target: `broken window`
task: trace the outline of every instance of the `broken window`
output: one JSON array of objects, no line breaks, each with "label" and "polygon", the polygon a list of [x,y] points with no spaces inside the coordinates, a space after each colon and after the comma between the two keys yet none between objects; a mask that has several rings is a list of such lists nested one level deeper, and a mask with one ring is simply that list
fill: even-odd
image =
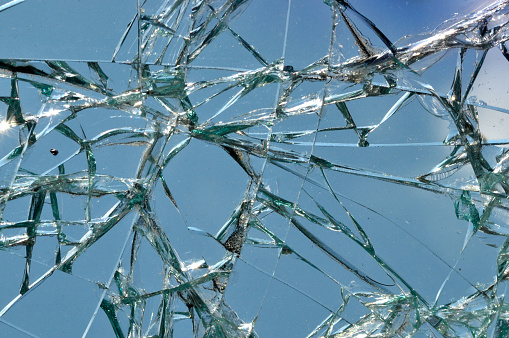
[{"label": "broken window", "polygon": [[0,231],[0,335],[22,337],[189,337],[348,337],[359,336],[500,337],[508,334],[509,218],[509,99],[508,3],[492,1],[375,1],[173,0],[103,1],[13,0],[0,3]]}]

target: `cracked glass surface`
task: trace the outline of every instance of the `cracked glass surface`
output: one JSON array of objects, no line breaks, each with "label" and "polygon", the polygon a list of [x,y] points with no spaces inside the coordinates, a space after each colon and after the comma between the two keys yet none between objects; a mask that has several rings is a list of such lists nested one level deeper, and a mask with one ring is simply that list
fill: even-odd
[{"label": "cracked glass surface", "polygon": [[505,1],[444,1],[150,0],[142,1],[17,0],[0,2],[0,241],[0,337],[505,337],[509,335],[509,304],[505,300],[509,282],[509,80],[509,4]]}]

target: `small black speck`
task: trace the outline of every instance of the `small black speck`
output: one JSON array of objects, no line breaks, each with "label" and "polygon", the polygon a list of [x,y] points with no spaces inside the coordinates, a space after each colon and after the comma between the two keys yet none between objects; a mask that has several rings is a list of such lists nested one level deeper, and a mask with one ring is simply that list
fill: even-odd
[{"label": "small black speck", "polygon": [[293,66],[289,65],[287,65],[283,67],[283,71],[288,72],[293,72],[294,70]]},{"label": "small black speck", "polygon": [[58,155],[59,151],[55,149],[51,148],[53,149],[50,149],[50,153],[55,156]]}]

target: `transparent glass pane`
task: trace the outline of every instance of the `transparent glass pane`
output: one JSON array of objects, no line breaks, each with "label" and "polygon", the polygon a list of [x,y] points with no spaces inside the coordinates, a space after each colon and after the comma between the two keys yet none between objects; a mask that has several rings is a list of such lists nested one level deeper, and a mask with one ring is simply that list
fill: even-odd
[{"label": "transparent glass pane", "polygon": [[509,335],[509,311],[505,297],[509,283],[509,98],[508,2],[461,0],[442,1],[150,0],[141,1],[17,0],[0,2],[0,194],[0,337],[504,337]]}]

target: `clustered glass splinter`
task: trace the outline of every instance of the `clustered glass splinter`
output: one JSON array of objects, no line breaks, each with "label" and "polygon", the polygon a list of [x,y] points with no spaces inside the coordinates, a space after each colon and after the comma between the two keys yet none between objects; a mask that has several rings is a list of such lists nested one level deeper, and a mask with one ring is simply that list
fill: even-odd
[{"label": "clustered glass splinter", "polygon": [[[110,59],[79,59],[60,42],[62,58],[47,58],[40,47],[31,47],[34,58],[16,57],[4,42],[0,52],[0,336],[11,337],[436,337],[506,337],[509,333],[509,308],[505,298],[509,283],[509,98],[508,1],[470,1],[470,5],[441,17],[441,10],[430,10],[441,22],[420,27],[427,4],[327,0],[323,1],[221,0],[139,0],[128,7],[123,0],[109,22],[113,28],[124,10],[130,16],[119,33],[104,26],[104,35],[116,34],[117,45],[107,50]],[[0,5],[0,17],[31,12],[47,17],[32,1],[17,0]],[[31,22],[22,18],[12,30],[14,35]],[[415,16],[402,24],[390,18],[405,19],[405,13]],[[76,12],[68,24],[83,20]],[[397,6],[382,13],[380,7]]]}]

